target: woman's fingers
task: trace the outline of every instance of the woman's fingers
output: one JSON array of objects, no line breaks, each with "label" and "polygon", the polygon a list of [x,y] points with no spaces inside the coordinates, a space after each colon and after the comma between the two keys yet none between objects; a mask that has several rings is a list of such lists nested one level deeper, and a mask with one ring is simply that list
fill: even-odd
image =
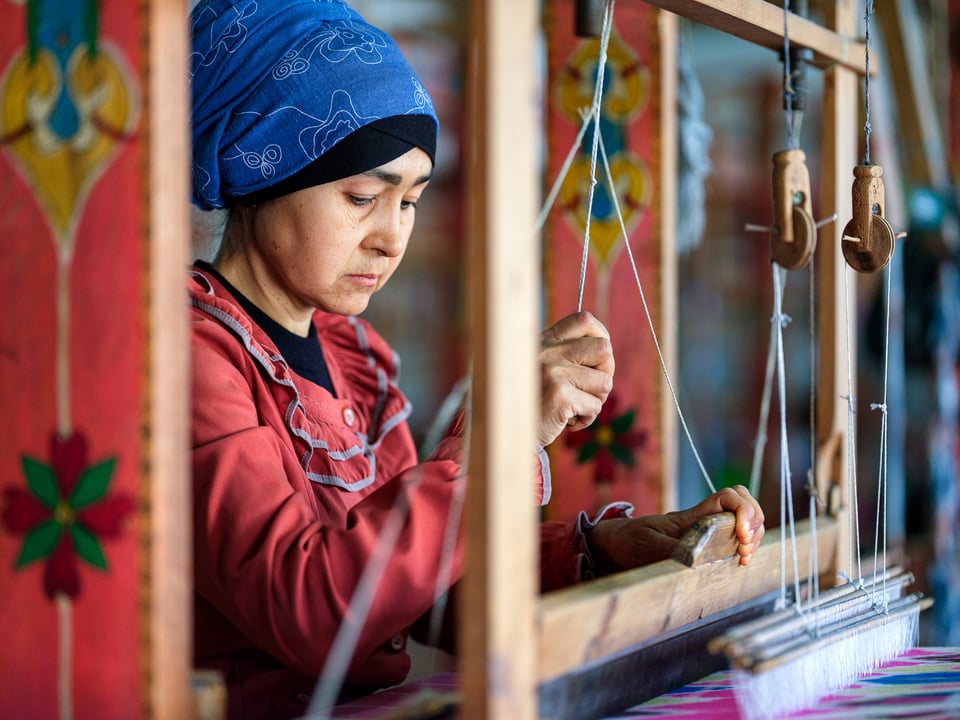
[{"label": "woman's fingers", "polygon": [[541,420],[537,438],[542,445],[550,444],[565,428],[581,429],[590,425],[597,417],[612,388],[614,367],[612,348],[606,328],[589,313],[583,312],[567,316],[541,334],[540,364],[541,368]]},{"label": "woman's fingers", "polygon": [[760,506],[745,487],[738,485],[719,490],[691,509],[680,513],[683,519],[684,529],[702,517],[719,512],[733,512],[735,516],[735,531],[738,541],[738,551],[741,565],[747,565],[760,543],[764,534],[764,515]]}]

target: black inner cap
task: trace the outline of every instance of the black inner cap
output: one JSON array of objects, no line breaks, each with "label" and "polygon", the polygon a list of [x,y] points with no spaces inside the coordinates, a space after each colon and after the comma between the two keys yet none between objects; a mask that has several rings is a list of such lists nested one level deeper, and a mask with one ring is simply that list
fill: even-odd
[{"label": "black inner cap", "polygon": [[422,149],[434,163],[437,137],[436,124],[432,117],[425,115],[400,115],[379,119],[354,131],[328,151],[299,171],[271,186],[237,198],[242,205],[251,206],[310,187],[356,175],[388,163],[416,147]]}]

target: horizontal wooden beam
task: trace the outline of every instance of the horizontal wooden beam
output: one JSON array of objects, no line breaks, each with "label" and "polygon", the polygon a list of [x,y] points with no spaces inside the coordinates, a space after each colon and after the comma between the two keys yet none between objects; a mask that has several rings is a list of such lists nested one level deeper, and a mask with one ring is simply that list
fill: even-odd
[{"label": "horizontal wooden beam", "polygon": [[[783,49],[784,35],[784,17],[782,8],[763,0],[739,0],[735,2],[728,0],[645,0],[649,4],[678,14],[688,19],[724,32],[747,41],[779,52]],[[788,26],[789,39],[792,47],[808,48],[814,52],[811,64],[824,69],[839,64],[860,74],[865,75],[865,45],[858,40],[838,33],[790,12]],[[871,66],[871,76],[876,70]]]},{"label": "horizontal wooden beam", "polygon": [[[603,659],[664,633],[749,601],[781,587],[780,533],[779,529],[768,532],[747,567],[740,567],[735,557],[691,569],[674,560],[668,560],[545,595],[539,602],[539,648],[538,681],[544,682],[584,665]],[[821,569],[835,567],[839,533],[836,521],[828,517],[819,517],[817,521],[817,551]],[[796,524],[797,566],[802,577],[806,574],[810,555],[809,520]],[[787,579],[793,582],[792,555],[788,545]]]}]

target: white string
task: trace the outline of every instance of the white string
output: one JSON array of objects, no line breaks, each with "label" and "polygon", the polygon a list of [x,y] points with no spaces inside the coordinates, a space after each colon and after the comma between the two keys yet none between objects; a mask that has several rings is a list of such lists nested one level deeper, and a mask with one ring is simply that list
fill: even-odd
[{"label": "white string", "polygon": [[811,599],[816,604],[819,598],[819,562],[817,550],[817,541],[816,522],[818,491],[816,456],[817,445],[816,402],[817,392],[816,313],[816,286],[815,263],[810,261],[808,268],[809,345],[810,349],[809,404],[809,461],[810,465],[807,478],[808,494],[808,512],[810,520],[810,550],[808,576],[808,586],[812,588]]},{"label": "white string", "polygon": [[[456,479],[447,519],[434,597],[435,601],[431,612],[427,640],[429,647],[438,648],[449,595],[450,580],[453,561],[466,494],[466,476],[464,469],[470,466],[470,447],[473,387],[471,382],[466,391],[464,406],[464,412],[467,420],[464,432],[464,447],[460,465],[461,471]],[[432,675],[438,672],[437,662],[439,655],[435,650]],[[472,377],[472,366],[468,371],[468,377]]]},{"label": "white string", "polygon": [[339,627],[317,683],[305,716],[309,720],[318,720],[327,718],[334,707],[378,587],[407,518],[409,507],[407,493],[420,483],[420,473],[415,469],[398,494],[396,502],[387,514],[375,546],[357,584]]},{"label": "white string", "polygon": [[607,0],[601,34],[597,76],[592,107],[594,130],[590,160],[590,180],[586,213],[584,238],[579,281],[577,312],[582,310],[584,290],[590,243],[590,233],[592,210],[596,185],[596,168],[600,138],[600,128],[601,106],[605,69],[607,58],[607,49],[612,26],[613,10],[615,0]]},{"label": "white string", "polygon": [[596,108],[592,106],[583,110],[581,125],[577,135],[569,150],[564,162],[556,178],[536,220],[533,231],[534,236],[539,235],[553,206],[581,145],[587,129],[591,120],[594,116]]},{"label": "white string", "polygon": [[[888,420],[887,387],[888,381],[890,316],[892,273],[888,264],[886,276],[886,299],[883,378],[883,398],[881,403],[871,403],[871,410],[880,410],[882,414],[881,421],[880,456],[878,475],[876,526],[874,548],[874,573],[875,579],[878,571],[878,552],[880,547],[881,503],[882,497],[882,521],[883,531],[882,544],[883,568],[887,567],[887,501],[888,479],[887,456]],[[886,591],[886,572],[883,579],[883,609],[887,609],[889,603]]]},{"label": "white string", "polygon": [[847,394],[843,396],[847,403],[848,429],[848,496],[851,505],[850,532],[850,563],[851,573],[856,567],[856,578],[862,585],[862,571],[860,563],[860,536],[858,512],[857,487],[855,403],[856,399],[853,393],[853,381],[852,376],[853,354],[851,336],[851,324],[849,278],[850,266],[844,265],[844,287],[845,325],[847,360]]},{"label": "white string", "polygon": [[799,583],[798,556],[793,505],[791,473],[789,466],[789,453],[786,408],[785,358],[783,347],[783,327],[790,322],[790,318],[783,313],[782,302],[786,271],[773,262],[772,268],[774,291],[774,314],[771,320],[775,327],[777,346],[777,378],[780,413],[780,443],[781,533],[781,574],[780,607],[786,607],[786,538],[782,528],[788,528],[793,552],[793,569],[795,600],[798,611],[802,611]]},{"label": "white string", "polygon": [[797,145],[797,139],[794,135],[793,128],[793,92],[791,78],[790,45],[788,23],[790,0],[784,0],[783,7],[783,82],[787,143],[788,148],[795,149]]},{"label": "white string", "polygon": [[647,303],[624,221],[606,150],[601,137],[599,146],[606,178],[619,224],[622,236],[653,342],[665,381],[671,394],[682,427],[696,462],[711,493],[715,493],[716,489],[706,469],[692,437],[681,408],[678,397],[668,371],[650,311]]},{"label": "white string", "polygon": [[865,120],[864,124],[865,142],[864,165],[870,165],[870,153],[871,135],[872,129],[870,119],[870,53],[871,45],[870,28],[871,24],[870,19],[873,13],[873,0],[867,0],[865,7],[865,69],[864,92],[864,110]]},{"label": "white string", "polygon": [[759,492],[762,468],[762,462],[765,449],[768,438],[767,431],[772,390],[773,373],[775,368],[776,354],[776,332],[771,323],[760,412],[755,440],[750,479],[749,490],[751,495],[756,498]]}]

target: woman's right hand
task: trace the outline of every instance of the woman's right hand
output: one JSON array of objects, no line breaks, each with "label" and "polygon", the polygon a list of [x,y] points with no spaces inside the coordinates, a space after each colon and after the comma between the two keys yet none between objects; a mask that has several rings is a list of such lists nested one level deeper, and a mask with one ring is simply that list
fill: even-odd
[{"label": "woman's right hand", "polygon": [[538,428],[538,441],[541,446],[547,446],[565,429],[578,430],[588,427],[597,417],[612,388],[615,365],[609,333],[602,323],[588,312],[580,312],[565,317],[542,333],[539,357],[541,373],[541,413]]}]

